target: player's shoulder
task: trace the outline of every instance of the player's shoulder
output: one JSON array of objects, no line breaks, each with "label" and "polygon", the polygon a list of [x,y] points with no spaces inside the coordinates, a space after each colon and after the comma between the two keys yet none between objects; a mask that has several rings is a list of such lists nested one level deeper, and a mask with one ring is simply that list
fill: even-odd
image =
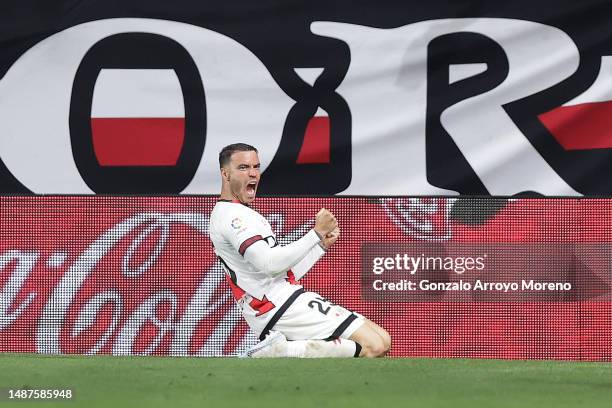
[{"label": "player's shoulder", "polygon": [[221,221],[222,220],[238,218],[243,219],[247,219],[253,216],[256,212],[243,204],[238,202],[229,201],[223,200],[219,200],[215,205],[211,214],[211,220],[213,219]]},{"label": "player's shoulder", "polygon": [[258,228],[259,224],[258,219],[262,217],[254,210],[240,203],[221,201],[215,205],[210,218],[210,235],[232,237],[242,234],[246,231],[252,231]]}]

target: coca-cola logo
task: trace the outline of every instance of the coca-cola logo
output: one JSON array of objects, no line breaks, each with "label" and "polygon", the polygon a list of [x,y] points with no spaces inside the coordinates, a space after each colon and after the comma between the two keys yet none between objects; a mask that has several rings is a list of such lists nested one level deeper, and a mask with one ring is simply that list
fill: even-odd
[{"label": "coca-cola logo", "polygon": [[[44,263],[41,251],[8,250],[0,255],[0,271],[8,277],[0,296],[0,329],[6,329],[17,320],[27,316],[27,308],[40,293],[31,292],[22,300],[15,303],[28,278],[36,268],[66,268],[57,284],[52,288],[36,321],[36,351],[43,353],[75,352],[93,354],[106,350],[114,354],[150,354],[156,352],[162,341],[170,341],[169,353],[173,355],[218,355],[240,317],[234,309],[233,300],[224,284],[220,266],[209,262],[214,257],[189,258],[190,270],[186,269],[180,259],[184,255],[178,246],[194,245],[192,240],[200,240],[202,245],[207,244],[208,217],[200,213],[141,213],[121,221],[102,233],[79,254],[71,256],[55,250]],[[194,351],[194,338],[198,324],[211,315],[221,312],[225,315],[212,320],[219,328],[196,340],[201,342]]]}]

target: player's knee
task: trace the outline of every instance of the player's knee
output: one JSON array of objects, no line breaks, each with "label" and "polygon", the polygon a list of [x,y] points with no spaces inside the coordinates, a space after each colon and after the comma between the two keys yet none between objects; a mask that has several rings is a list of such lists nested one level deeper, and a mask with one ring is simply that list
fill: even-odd
[{"label": "player's knee", "polygon": [[381,335],[385,349],[385,354],[390,351],[392,342],[390,334],[385,330],[383,328]]},{"label": "player's knee", "polygon": [[362,345],[363,349],[361,356],[364,357],[370,358],[383,357],[388,350],[382,338],[380,337],[376,339],[369,342],[368,344]]}]

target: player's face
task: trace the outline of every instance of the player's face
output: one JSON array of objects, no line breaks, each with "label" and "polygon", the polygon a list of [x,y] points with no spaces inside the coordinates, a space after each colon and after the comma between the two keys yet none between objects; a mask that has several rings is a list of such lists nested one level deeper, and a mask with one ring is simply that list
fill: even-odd
[{"label": "player's face", "polygon": [[243,203],[247,204],[252,202],[256,198],[256,193],[260,178],[260,163],[257,153],[253,151],[247,151],[245,152],[236,152],[231,155],[229,166],[229,185],[233,196]]}]

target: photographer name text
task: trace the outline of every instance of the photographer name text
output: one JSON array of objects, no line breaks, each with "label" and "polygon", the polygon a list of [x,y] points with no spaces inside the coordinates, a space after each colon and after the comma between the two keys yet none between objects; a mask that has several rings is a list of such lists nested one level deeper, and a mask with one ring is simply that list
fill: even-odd
[{"label": "photographer name text", "polygon": [[392,282],[386,282],[380,279],[373,281],[372,286],[375,291],[483,291],[502,292],[533,291],[570,291],[572,288],[572,284],[568,282],[545,282],[533,280],[522,280],[519,282],[489,282],[478,279],[473,282],[469,282],[462,280],[450,282],[434,282],[426,279],[416,280],[403,279]]}]

